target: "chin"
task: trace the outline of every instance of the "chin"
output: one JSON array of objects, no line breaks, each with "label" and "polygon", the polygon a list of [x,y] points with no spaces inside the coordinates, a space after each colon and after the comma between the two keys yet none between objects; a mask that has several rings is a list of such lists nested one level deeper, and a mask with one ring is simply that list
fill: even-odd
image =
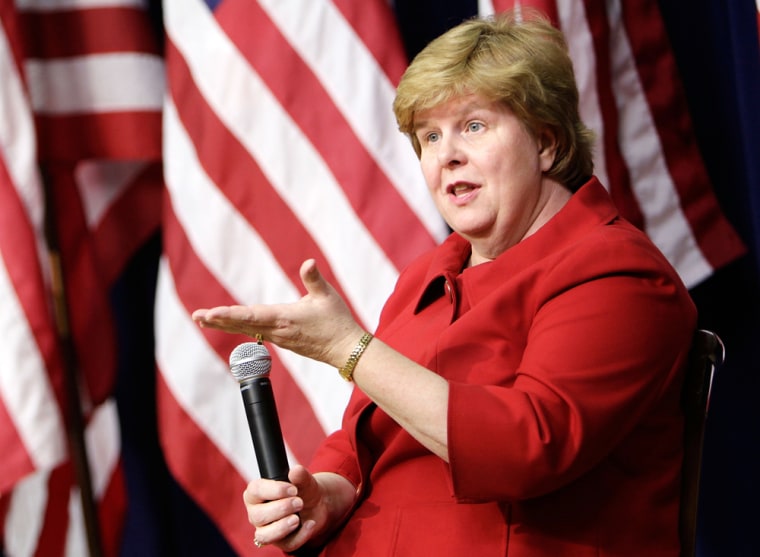
[{"label": "chin", "polygon": [[450,228],[469,240],[487,240],[490,235],[490,227],[480,225],[479,227],[477,223],[467,222],[464,223],[460,221],[461,222],[449,222]]}]

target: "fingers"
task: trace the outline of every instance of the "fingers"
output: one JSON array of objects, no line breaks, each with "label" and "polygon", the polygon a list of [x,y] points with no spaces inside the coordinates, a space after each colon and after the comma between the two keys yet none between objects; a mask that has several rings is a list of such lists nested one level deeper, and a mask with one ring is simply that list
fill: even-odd
[{"label": "fingers", "polygon": [[256,540],[261,544],[271,544],[276,543],[292,534],[300,526],[300,520],[297,513],[303,509],[303,502],[301,498],[296,496],[297,491],[296,487],[288,483],[269,480],[253,480],[247,487],[243,494],[243,498],[250,523],[256,528]]},{"label": "fingers", "polygon": [[[192,319],[202,326],[212,326],[244,321],[250,324],[271,325],[276,316],[272,309],[282,310],[279,305],[265,306],[251,306],[233,305],[231,306],[220,306],[212,308],[198,308],[192,314]],[[302,264],[300,270],[301,279],[308,293],[317,296],[330,295],[331,288],[319,271],[315,259],[307,259]]]},{"label": "fingers", "polygon": [[306,357],[332,364],[343,360],[361,335],[361,328],[355,321],[349,307],[332,286],[322,276],[314,259],[308,259],[302,263],[299,273],[307,293],[296,302],[277,304],[232,305],[198,309],[193,312],[192,318],[201,327],[245,335],[249,337],[263,340]]},{"label": "fingers", "polygon": [[[302,546],[312,538],[315,528],[315,522],[312,520],[305,520],[301,525],[297,523],[291,532],[285,536],[281,536],[277,533],[272,537],[274,531],[269,526],[255,529],[254,543],[258,548],[268,545],[272,545],[287,553],[293,552]],[[271,525],[272,528],[276,525]]]},{"label": "fingers", "polygon": [[206,308],[196,309],[192,314],[192,319],[202,327],[215,328],[221,328],[224,326],[229,325],[229,321],[232,308],[228,306],[220,306],[213,308]]},{"label": "fingers", "polygon": [[289,534],[299,525],[300,521],[297,513],[303,509],[303,502],[299,497],[289,498],[289,499],[260,503],[253,505],[247,506],[249,523],[256,527],[258,539],[269,543],[283,538]]},{"label": "fingers", "polygon": [[286,552],[293,551],[306,543],[312,536],[315,529],[315,521],[311,519],[301,520],[299,514],[305,512],[303,499],[297,495],[299,488],[295,487],[301,484],[309,485],[314,481],[312,475],[302,466],[296,464],[291,471],[290,477],[294,484],[270,480],[258,479],[249,483],[243,495],[249,521],[255,527],[254,544],[258,547],[272,545]]},{"label": "fingers", "polygon": [[306,538],[303,534],[299,532],[300,520],[297,514],[291,514],[281,519],[262,526],[257,526],[255,530],[255,539],[262,545],[278,545],[278,547],[285,545],[289,546],[294,544],[294,538],[297,536],[300,540],[295,547],[302,545]]},{"label": "fingers", "polygon": [[203,328],[216,329],[231,333],[239,333],[255,338],[260,334],[265,337],[269,336],[274,327],[279,306],[246,306],[236,305],[234,306],[220,306],[208,309],[198,309],[193,312],[192,319]]},{"label": "fingers", "polygon": [[246,505],[253,505],[269,501],[274,501],[296,496],[298,492],[296,486],[289,483],[275,480],[263,479],[255,479],[248,484],[243,494],[243,500]]},{"label": "fingers", "polygon": [[302,263],[300,273],[307,295],[298,302],[286,304],[264,304],[219,306],[211,308],[198,308],[192,314],[192,318],[200,327],[216,329],[231,333],[239,333],[254,337],[258,334],[274,342],[287,342],[302,335],[297,333],[297,326],[316,321],[315,315],[324,313],[323,307],[319,306],[320,302],[333,295],[334,291],[320,273],[314,259],[308,259]]},{"label": "fingers", "polygon": [[221,322],[252,322],[258,320],[259,316],[254,314],[252,306],[234,305],[232,306],[219,306],[208,309],[197,309],[193,312],[192,317],[195,321],[202,322],[218,321]]}]

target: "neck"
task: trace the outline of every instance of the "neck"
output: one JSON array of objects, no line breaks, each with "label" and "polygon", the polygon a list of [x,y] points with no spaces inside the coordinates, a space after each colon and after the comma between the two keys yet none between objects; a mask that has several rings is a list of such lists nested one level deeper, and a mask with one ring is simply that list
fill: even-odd
[{"label": "neck", "polygon": [[572,192],[562,185],[553,181],[546,181],[529,224],[522,235],[516,240],[500,248],[496,253],[483,249],[482,245],[478,250],[478,242],[471,240],[472,251],[465,267],[469,267],[491,261],[511,247],[535,233],[557,214],[572,197]]}]

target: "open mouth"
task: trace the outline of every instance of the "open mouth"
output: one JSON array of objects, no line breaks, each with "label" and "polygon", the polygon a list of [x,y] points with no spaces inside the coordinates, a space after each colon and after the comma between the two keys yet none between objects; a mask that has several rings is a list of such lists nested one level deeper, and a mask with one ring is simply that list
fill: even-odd
[{"label": "open mouth", "polygon": [[459,182],[454,184],[450,184],[447,188],[447,193],[457,198],[464,197],[479,187],[470,183],[463,182]]}]

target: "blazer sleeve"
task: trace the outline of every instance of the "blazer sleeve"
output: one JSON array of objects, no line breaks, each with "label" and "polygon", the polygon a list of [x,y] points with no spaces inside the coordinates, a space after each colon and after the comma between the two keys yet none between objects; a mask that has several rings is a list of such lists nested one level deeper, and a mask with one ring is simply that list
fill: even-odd
[{"label": "blazer sleeve", "polygon": [[[643,428],[662,428],[660,441],[680,446],[678,400],[684,367],[696,321],[696,310],[683,284],[661,255],[644,242],[640,248],[625,242],[598,242],[577,250],[535,276],[521,318],[526,322],[525,347],[509,383],[494,385],[451,380],[448,416],[450,467],[455,495],[461,500],[519,500],[546,494],[570,483],[613,454],[633,470],[648,457],[649,433],[639,436]],[[482,309],[481,321],[499,323],[504,306],[496,304]],[[464,359],[446,365],[472,365]]]}]

